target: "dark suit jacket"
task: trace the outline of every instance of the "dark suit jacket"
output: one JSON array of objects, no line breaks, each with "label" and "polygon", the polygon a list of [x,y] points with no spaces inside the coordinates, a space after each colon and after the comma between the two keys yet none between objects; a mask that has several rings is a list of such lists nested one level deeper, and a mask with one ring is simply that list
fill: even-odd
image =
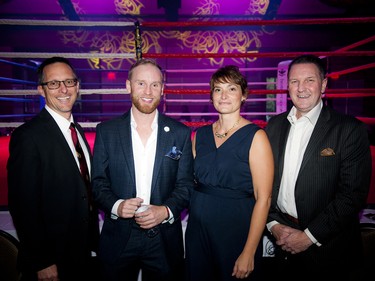
[{"label": "dark suit jacket", "polygon": [[[13,220],[21,245],[19,253],[19,265],[22,271],[34,272],[56,263],[69,267],[74,265],[79,267],[90,256],[89,239],[89,209],[86,188],[73,155],[66,141],[57,124],[47,110],[43,109],[36,117],[15,129],[11,136],[10,145],[10,156],[7,164],[9,189],[9,210]],[[84,137],[82,129],[78,124],[77,128]],[[97,233],[90,233],[98,236],[100,228],[96,228]],[[84,144],[88,147],[86,139]]]},{"label": "dark suit jacket", "polygon": [[[283,218],[277,208],[277,201],[283,169],[284,158],[286,143],[290,127],[286,112],[272,118],[267,125],[266,130],[271,143],[275,161],[275,177],[271,207],[268,218],[268,222],[275,220],[280,222],[304,230],[306,227],[323,246],[312,245],[307,252],[315,264],[326,265],[333,263],[360,261],[361,241],[358,216],[359,212],[365,205],[371,176],[371,155],[367,131],[365,125],[355,118],[340,114],[327,107],[323,107],[305,152],[295,186],[295,198],[299,222],[298,226]],[[327,148],[332,148],[335,153],[331,156],[322,156],[322,151]]]},{"label": "dark suit jacket", "polygon": [[[130,117],[130,110],[122,116],[102,123],[97,126],[92,171],[94,199],[97,201],[99,208],[103,209],[106,214],[101,234],[99,250],[99,257],[109,263],[117,260],[128,241],[133,219],[111,219],[111,210],[116,201],[120,199],[127,199],[136,197],[135,169],[132,148]],[[171,118],[159,114],[156,153],[152,180],[150,204],[157,205],[168,205],[175,218],[174,224],[166,223],[159,225],[167,255],[171,265],[182,262],[184,253],[182,229],[180,215],[181,211],[188,206],[191,191],[194,187],[193,174],[193,161],[191,141],[191,131],[189,127]],[[165,156],[174,146],[183,153],[177,161]]]}]

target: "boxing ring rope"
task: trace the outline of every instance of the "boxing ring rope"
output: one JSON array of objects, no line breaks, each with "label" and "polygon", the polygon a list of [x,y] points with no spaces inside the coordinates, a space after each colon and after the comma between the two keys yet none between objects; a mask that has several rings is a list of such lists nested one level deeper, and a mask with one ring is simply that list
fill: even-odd
[{"label": "boxing ring rope", "polygon": [[333,78],[337,79],[339,76],[354,72],[358,72],[358,71],[366,69],[373,68],[375,67],[375,63],[372,63],[368,64],[356,67],[350,68],[345,70],[332,72],[327,75],[327,77]]},{"label": "boxing ring rope", "polygon": [[375,23],[375,17],[356,17],[354,18],[332,18],[310,19],[290,19],[280,20],[276,19],[268,20],[255,20],[215,21],[207,21],[169,22],[145,22],[141,23],[141,27],[150,27],[154,28],[167,27],[175,28],[188,27],[212,27],[235,26],[260,26],[265,25],[269,26],[276,25],[306,25],[329,24],[356,24]]},{"label": "boxing ring rope", "polygon": [[[111,58],[131,59],[148,58],[289,58],[308,53],[323,57],[329,56],[352,57],[356,56],[365,57],[375,56],[375,51],[349,51],[352,49],[375,40],[375,35],[363,40],[332,52],[270,52],[262,53],[250,51],[245,53],[218,53],[184,54],[142,54],[141,28],[153,28],[168,27],[179,28],[200,27],[236,26],[283,25],[339,24],[356,24],[375,23],[375,18],[371,17],[366,18],[322,19],[282,20],[253,20],[198,22],[141,22],[104,22],[62,21],[8,20],[0,19],[0,25],[21,25],[65,27],[69,26],[90,27],[98,26],[109,27],[122,27],[135,26],[135,36],[136,54],[119,53],[115,54],[103,53],[43,53],[21,52],[0,52],[0,57],[13,58],[47,58],[51,56],[63,56],[67,58],[87,59],[98,58],[106,59]],[[325,98],[353,98],[375,96],[375,89],[326,89]],[[208,83],[166,83],[165,96],[169,94],[187,94],[191,95],[200,94],[208,95],[210,90],[198,89],[169,89],[169,87],[193,87],[208,86]],[[100,94],[129,94],[126,89],[118,88],[108,89],[80,89],[80,95]],[[330,73],[328,77],[335,78],[350,73],[375,67],[375,62],[365,65]],[[287,94],[287,90],[251,89],[249,95]],[[0,90],[0,95],[34,95],[38,94],[36,90]],[[199,103],[208,102],[208,100],[198,99],[165,99],[165,103]],[[164,73],[191,73],[208,72],[212,73],[216,70],[209,69],[181,70],[167,69]],[[166,114],[176,116],[210,116],[217,115],[217,113],[176,112]],[[241,71],[252,71],[273,70],[277,71],[277,66],[267,68],[240,68]],[[276,113],[268,112],[244,112],[243,115],[271,115]],[[275,98],[248,98],[248,101],[275,101]],[[259,85],[276,84],[272,82],[253,82],[248,85]],[[98,124],[95,122],[88,122],[82,125],[86,127]],[[375,122],[373,118],[364,118],[368,123]],[[0,127],[9,123],[0,123]],[[201,122],[191,122],[197,125]]]},{"label": "boxing ring rope", "polygon": [[[202,58],[225,57],[229,58],[268,57],[293,57],[305,54],[305,52],[280,52],[268,53],[249,52],[245,53],[236,53],[218,54],[214,53],[198,54],[137,54],[137,58],[143,57],[150,58],[198,58],[196,57]],[[311,54],[322,57],[331,56],[374,56],[375,52],[373,51],[347,51],[349,50],[368,43],[375,40],[375,36],[360,41],[351,45],[332,52],[308,52]],[[174,23],[142,23],[143,27],[149,26],[168,27],[181,27],[204,26],[226,26],[226,24],[231,25],[245,25],[253,23],[255,21],[237,21],[235,22],[208,22],[195,22],[183,23],[179,22],[176,26]],[[280,20],[282,21],[272,20],[272,24],[278,25],[287,24],[316,24],[337,23],[336,19],[322,19],[320,20],[304,20],[300,21],[290,20]],[[330,94],[328,89],[324,97],[331,98],[367,97],[375,95],[374,89],[370,89],[370,93],[366,88],[363,93],[347,94]],[[375,63],[362,66],[342,71],[334,72],[328,77],[337,78],[342,75],[374,67]],[[257,92],[257,90],[249,90],[249,94],[286,94],[286,90],[261,90]],[[368,22],[373,22],[374,18],[361,18],[357,19],[340,19],[339,23]],[[196,90],[194,91],[189,90],[184,93],[204,94],[202,93],[208,94],[209,91]],[[183,94],[185,90],[172,90],[168,93]],[[137,40],[136,44],[139,44],[136,50],[141,50],[141,40]],[[141,34],[139,27],[137,24],[136,29],[137,35]],[[269,21],[260,22],[256,23],[260,25],[270,23]],[[177,102],[180,100],[173,100],[173,102]],[[266,113],[259,113],[262,114],[270,115]]]},{"label": "boxing ring rope", "polygon": [[[342,97],[350,97],[355,98],[359,95],[362,97],[370,97],[375,96],[375,88],[371,88],[361,89],[327,89],[325,93],[326,96],[334,98],[334,97],[342,95]],[[130,94],[127,90],[123,88],[109,88],[105,89],[80,89],[80,95],[84,95],[101,94],[105,95],[108,94]],[[210,91],[203,89],[168,89],[164,89],[164,94],[201,94],[205,94],[209,95]],[[35,95],[39,95],[36,89],[29,90],[0,90],[0,96]],[[254,89],[249,89],[249,95],[257,95],[280,94],[286,94],[287,90],[279,89],[281,90]],[[186,84],[187,87],[190,84]]]},{"label": "boxing ring rope", "polygon": [[[129,94],[127,90],[124,88],[108,88],[106,89],[80,89],[79,93],[82,95],[103,94],[101,95],[110,94],[115,94],[113,93],[120,94]],[[24,90],[0,90],[0,95],[8,96],[23,95],[39,95],[39,94],[36,89],[28,90],[22,89]]]},{"label": "boxing ring rope", "polygon": [[134,26],[134,22],[123,22],[119,21],[115,22],[101,21],[70,21],[48,20],[36,20],[16,19],[0,19],[0,25],[6,25],[37,26],[47,26],[49,29],[51,26],[72,27],[121,27]]},{"label": "boxing ring rope", "polygon": [[[203,73],[205,72],[210,73],[214,73],[216,69],[167,69],[163,71],[166,73]],[[269,70],[273,71],[277,71],[277,67],[258,67],[256,68],[240,68],[238,69],[242,72],[259,71]]]},{"label": "boxing ring rope", "polygon": [[166,54],[158,53],[149,53],[143,54],[143,58],[150,58],[154,59],[159,58],[212,58],[290,58],[306,54],[310,54],[318,56],[350,57],[358,56],[362,57],[367,56],[375,56],[375,51],[348,51],[334,52],[330,51],[326,52],[270,52],[260,53],[251,51],[246,53],[212,53],[190,54],[170,53]]},{"label": "boxing ring rope", "polygon": [[132,59],[136,58],[136,54],[124,53],[114,53],[116,54],[108,53],[99,53],[95,52],[89,53],[62,53],[60,52],[56,53],[50,52],[52,53],[30,52],[0,52],[0,57],[11,58],[47,58],[53,56],[62,56],[66,58],[81,59],[107,59],[111,58]]},{"label": "boxing ring rope", "polygon": [[310,19],[289,19],[279,20],[281,19],[263,20],[256,19],[254,20],[239,20],[217,21],[188,21],[184,22],[180,21],[176,22],[142,22],[141,24],[138,22],[127,22],[117,21],[113,22],[109,21],[69,21],[47,20],[5,19],[0,19],[0,25],[9,25],[14,26],[18,25],[25,26],[45,26],[50,27],[52,26],[59,27],[123,27],[136,25],[140,25],[144,28],[149,28],[170,27],[174,28],[189,27],[207,27],[240,26],[258,26],[267,25],[271,26],[276,25],[307,25],[330,24],[338,25],[339,24],[356,24],[375,23],[375,17],[355,17],[353,18],[332,18]]},{"label": "boxing ring rope", "polygon": [[345,51],[358,47],[364,45],[373,41],[375,41],[375,34],[374,36],[370,36],[370,37],[359,41],[355,43],[349,45],[345,47],[337,49],[336,52]]}]

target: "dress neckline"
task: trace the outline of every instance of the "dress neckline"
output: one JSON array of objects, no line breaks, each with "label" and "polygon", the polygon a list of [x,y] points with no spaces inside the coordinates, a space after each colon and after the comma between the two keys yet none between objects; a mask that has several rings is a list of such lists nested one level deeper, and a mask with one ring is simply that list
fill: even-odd
[{"label": "dress neckline", "polygon": [[[249,123],[247,124],[246,124],[241,127],[237,128],[237,130],[232,133],[232,134],[225,138],[217,138],[215,137],[215,133],[213,128],[213,124],[211,124],[211,137],[213,141],[216,148],[217,149],[219,149],[221,147],[232,138],[232,136],[236,135],[237,133],[237,132],[241,131],[241,130],[249,125],[255,124],[253,123]],[[219,142],[219,146],[218,144]]]}]

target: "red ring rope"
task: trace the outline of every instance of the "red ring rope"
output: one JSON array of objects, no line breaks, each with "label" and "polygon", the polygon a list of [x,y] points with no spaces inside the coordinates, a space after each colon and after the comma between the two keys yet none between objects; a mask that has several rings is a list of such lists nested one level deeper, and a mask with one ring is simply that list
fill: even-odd
[{"label": "red ring rope", "polygon": [[366,23],[375,23],[375,17],[361,17],[359,18],[333,18],[311,19],[299,19],[279,20],[275,19],[271,20],[256,20],[258,19],[250,20],[221,21],[199,21],[177,22],[145,22],[141,23],[141,27],[150,27],[154,28],[167,27],[207,27],[211,26],[215,27],[220,26],[245,26],[276,25],[301,25],[324,24],[343,24]]},{"label": "red ring rope", "polygon": [[198,58],[245,58],[254,57],[263,58],[267,57],[272,58],[290,58],[295,57],[306,54],[310,54],[318,56],[333,56],[337,57],[358,56],[375,56],[375,51],[343,51],[341,52],[272,52],[260,53],[256,52],[240,53],[208,53],[190,54],[170,53],[166,54],[158,53],[146,53],[141,55],[145,58]]}]

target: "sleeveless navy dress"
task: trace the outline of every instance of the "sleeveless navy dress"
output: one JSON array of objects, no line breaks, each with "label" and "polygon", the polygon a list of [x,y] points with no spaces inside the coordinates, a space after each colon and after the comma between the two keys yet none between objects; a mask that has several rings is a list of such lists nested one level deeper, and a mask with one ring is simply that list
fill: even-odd
[{"label": "sleeveless navy dress", "polygon": [[[249,163],[249,152],[254,135],[260,128],[254,124],[249,124],[235,131],[220,147],[216,147],[211,124],[198,129],[196,133],[196,157],[194,163],[194,169],[197,186],[191,197],[185,240],[186,251],[187,281],[212,281],[239,280],[231,276],[235,262],[242,251],[247,239],[251,217],[255,201],[253,194],[253,186]],[[255,271],[245,280],[253,280],[257,267],[257,262],[255,262]],[[258,248],[258,259],[261,253]]]}]

